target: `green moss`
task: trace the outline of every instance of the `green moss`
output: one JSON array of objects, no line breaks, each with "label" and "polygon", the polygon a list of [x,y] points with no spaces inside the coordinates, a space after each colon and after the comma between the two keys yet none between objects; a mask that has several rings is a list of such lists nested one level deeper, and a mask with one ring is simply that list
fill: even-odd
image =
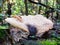
[{"label": "green moss", "polygon": [[43,41],[38,41],[38,45],[41,45],[39,44],[44,45],[57,45],[57,41],[53,40],[41,40]]}]

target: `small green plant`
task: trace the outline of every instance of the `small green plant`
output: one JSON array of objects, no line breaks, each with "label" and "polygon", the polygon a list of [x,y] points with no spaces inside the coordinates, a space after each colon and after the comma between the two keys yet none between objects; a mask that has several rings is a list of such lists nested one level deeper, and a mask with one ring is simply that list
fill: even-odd
[{"label": "small green plant", "polygon": [[8,27],[6,26],[0,26],[0,39],[4,39],[6,36],[6,32],[5,32],[7,28],[8,30]]}]

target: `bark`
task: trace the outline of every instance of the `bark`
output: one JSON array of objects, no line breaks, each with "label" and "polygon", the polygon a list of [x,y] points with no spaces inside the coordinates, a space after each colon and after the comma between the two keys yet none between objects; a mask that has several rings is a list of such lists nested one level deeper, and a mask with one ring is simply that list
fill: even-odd
[{"label": "bark", "polygon": [[25,2],[25,10],[26,8],[25,14],[28,15],[28,11],[27,0],[25,0],[24,4]]},{"label": "bark", "polygon": [[[41,8],[41,6],[39,6],[39,10],[38,14],[42,13],[40,12]],[[41,0],[38,1],[41,3]]]}]

